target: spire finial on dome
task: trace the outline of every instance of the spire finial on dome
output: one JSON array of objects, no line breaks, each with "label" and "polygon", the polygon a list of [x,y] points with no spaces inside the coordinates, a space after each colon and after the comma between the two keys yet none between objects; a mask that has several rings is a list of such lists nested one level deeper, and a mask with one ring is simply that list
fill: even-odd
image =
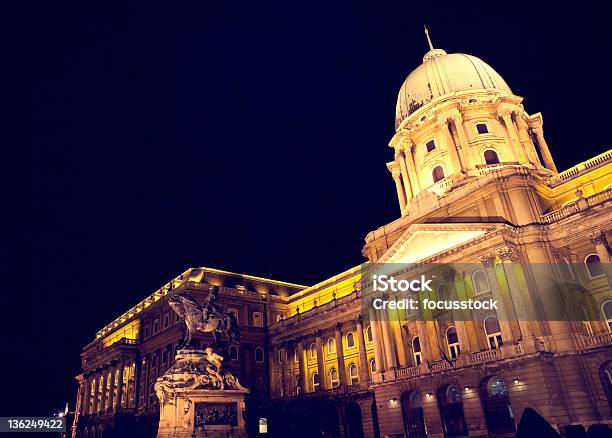
[{"label": "spire finial on dome", "polygon": [[429,46],[430,50],[434,50],[431,39],[430,38],[428,30],[425,24],[424,26],[424,30]]}]

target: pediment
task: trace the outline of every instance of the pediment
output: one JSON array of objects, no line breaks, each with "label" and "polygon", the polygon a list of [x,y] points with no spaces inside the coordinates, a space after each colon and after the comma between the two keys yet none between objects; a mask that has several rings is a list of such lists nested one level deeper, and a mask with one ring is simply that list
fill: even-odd
[{"label": "pediment", "polygon": [[503,226],[499,224],[465,223],[460,224],[454,223],[437,223],[433,224],[411,224],[376,263],[415,263],[439,253],[444,252],[469,241],[478,238]]}]

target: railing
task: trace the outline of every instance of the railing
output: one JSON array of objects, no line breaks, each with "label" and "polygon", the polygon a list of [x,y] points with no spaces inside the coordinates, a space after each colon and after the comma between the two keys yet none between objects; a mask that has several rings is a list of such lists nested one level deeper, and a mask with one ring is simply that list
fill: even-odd
[{"label": "railing", "polygon": [[489,173],[511,167],[525,167],[517,162],[501,162],[501,163],[486,165],[488,164],[478,165],[476,166],[479,176],[483,176]]},{"label": "railing", "polygon": [[604,333],[592,336],[586,337],[583,341],[586,348],[591,348],[609,344],[612,343],[612,332],[607,332],[609,333]]},{"label": "railing", "polygon": [[573,167],[555,175],[549,178],[548,181],[551,186],[554,186],[564,181],[575,177],[584,172],[602,165],[606,163],[612,159],[612,150],[603,153],[584,162],[580,163]]},{"label": "railing", "polygon": [[430,186],[428,190],[433,192],[437,195],[443,194],[455,181],[451,178],[446,178]]},{"label": "railing", "polygon": [[540,217],[540,222],[548,224],[559,220],[585,209],[602,203],[612,198],[612,188],[609,189],[594,195],[587,198],[582,198],[585,203],[582,207],[579,200],[578,200],[550,213],[545,214]]},{"label": "railing", "polygon": [[401,379],[413,377],[418,376],[421,372],[421,367],[419,366],[412,366],[414,367],[402,368],[398,369],[395,374],[397,378]]},{"label": "railing", "polygon": [[108,350],[113,347],[124,345],[134,346],[139,344],[139,341],[135,339],[121,338],[116,342],[104,347],[100,343],[95,349],[88,351],[84,358],[85,363],[90,360]]},{"label": "railing", "polygon": [[437,361],[431,364],[431,371],[434,372],[442,371],[452,369],[455,367],[456,361],[454,361],[450,362],[445,360],[440,360],[442,361]]},{"label": "railing", "polygon": [[480,352],[472,353],[472,363],[480,363],[498,360],[502,358],[503,356],[502,350],[495,349],[497,350],[489,350]]}]

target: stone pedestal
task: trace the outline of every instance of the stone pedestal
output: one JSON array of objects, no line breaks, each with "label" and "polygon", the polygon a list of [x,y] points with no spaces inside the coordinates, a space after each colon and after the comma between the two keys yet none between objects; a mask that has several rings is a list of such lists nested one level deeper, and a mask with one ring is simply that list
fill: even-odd
[{"label": "stone pedestal", "polygon": [[160,418],[157,438],[188,438],[193,437],[222,438],[233,437],[240,438],[247,437],[244,418],[245,404],[244,399],[249,390],[243,387],[235,376],[224,370],[221,364],[223,358],[209,348],[205,350],[180,350],[172,367],[156,380],[155,390],[160,402]]}]

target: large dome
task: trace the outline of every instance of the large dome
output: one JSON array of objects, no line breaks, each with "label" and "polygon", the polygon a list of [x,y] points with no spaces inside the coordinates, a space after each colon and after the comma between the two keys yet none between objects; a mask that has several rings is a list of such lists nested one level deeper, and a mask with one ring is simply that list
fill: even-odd
[{"label": "large dome", "polygon": [[479,58],[465,54],[448,54],[442,49],[432,49],[423,57],[423,63],[408,75],[399,92],[396,109],[396,128],[411,114],[422,106],[435,98],[455,92],[470,90],[494,90],[509,94],[513,93],[502,77],[492,68]]}]

